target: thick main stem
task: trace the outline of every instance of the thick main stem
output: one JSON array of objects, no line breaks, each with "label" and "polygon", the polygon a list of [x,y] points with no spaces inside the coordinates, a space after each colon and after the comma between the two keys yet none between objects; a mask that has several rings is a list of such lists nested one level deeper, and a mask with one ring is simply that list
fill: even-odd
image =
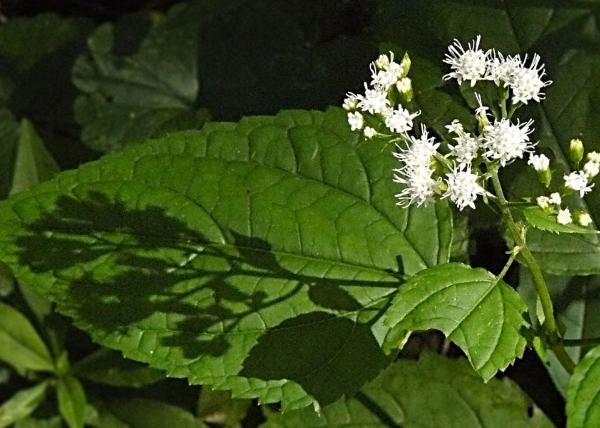
[{"label": "thick main stem", "polygon": [[550,340],[552,349],[560,363],[571,374],[575,365],[560,342],[560,338],[554,313],[552,300],[542,272],[536,260],[527,246],[522,232],[517,225],[511,212],[500,182],[497,169],[491,169],[490,174],[499,207],[504,221],[513,240],[516,247],[519,247],[521,255],[531,273],[536,291],[540,301],[544,315],[545,320],[543,326]]}]

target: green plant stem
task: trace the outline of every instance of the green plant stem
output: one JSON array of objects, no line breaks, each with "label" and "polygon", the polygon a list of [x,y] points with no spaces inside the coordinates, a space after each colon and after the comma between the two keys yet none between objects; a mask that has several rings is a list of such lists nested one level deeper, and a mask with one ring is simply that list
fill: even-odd
[{"label": "green plant stem", "polygon": [[500,180],[498,175],[497,168],[491,167],[490,176],[501,212],[503,219],[514,242],[514,247],[519,247],[521,255],[531,273],[538,297],[539,297],[545,319],[543,327],[550,341],[550,345],[560,363],[564,367],[567,372],[572,373],[575,365],[565,350],[561,342],[554,313],[552,300],[542,272],[536,260],[527,246],[523,235],[516,223],[504,194]]},{"label": "green plant stem", "polygon": [[595,345],[600,344],[600,337],[595,337],[597,338],[592,338],[570,339],[564,339],[562,340],[563,346],[570,347],[582,346],[591,345]]}]

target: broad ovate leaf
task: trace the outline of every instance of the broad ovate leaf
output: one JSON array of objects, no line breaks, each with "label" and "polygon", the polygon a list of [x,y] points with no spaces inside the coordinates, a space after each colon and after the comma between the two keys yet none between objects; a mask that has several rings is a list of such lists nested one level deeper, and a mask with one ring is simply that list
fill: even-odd
[{"label": "broad ovate leaf", "polygon": [[410,275],[448,260],[452,233],[451,212],[443,202],[426,208],[399,209],[392,198],[397,186],[390,180],[395,161],[388,146],[362,143],[348,128],[343,110],[331,109],[326,112],[288,111],[273,117],[250,117],[239,123],[210,123],[200,132],[187,132],[139,145],[72,171],[15,197],[0,206],[0,256],[25,280],[58,304],[59,311],[69,316],[96,341],[174,376],[232,391],[235,398],[258,398],[263,402],[282,402],[283,408],[295,408],[317,403],[327,404],[356,391],[388,364],[390,357],[382,347],[389,328],[383,324],[382,315],[401,282],[402,273]]},{"label": "broad ovate leaf", "polygon": [[450,359],[434,354],[426,353],[421,356],[419,361],[401,360],[392,365],[354,397],[345,398],[322,409],[320,414],[309,408],[269,416],[262,428],[294,428],[298,427],[313,428],[363,428],[411,427],[432,428],[445,427],[468,428],[500,428],[511,427],[552,428],[552,424],[548,419],[515,384],[507,378],[501,380],[493,379],[485,385],[464,359]]},{"label": "broad ovate leaf", "polygon": [[600,345],[589,351],[576,367],[569,383],[567,402],[567,428],[595,428],[600,420],[600,379]]},{"label": "broad ovate leaf", "polygon": [[473,367],[486,382],[499,370],[503,370],[524,352],[526,340],[522,332],[529,326],[524,317],[526,305],[512,288],[489,272],[483,269],[473,269],[466,265],[457,263],[449,263],[422,271],[411,278],[399,289],[385,315],[385,323],[394,328],[395,334],[389,336],[395,340],[406,337],[408,333],[419,330],[436,329],[441,331],[465,352]]}]

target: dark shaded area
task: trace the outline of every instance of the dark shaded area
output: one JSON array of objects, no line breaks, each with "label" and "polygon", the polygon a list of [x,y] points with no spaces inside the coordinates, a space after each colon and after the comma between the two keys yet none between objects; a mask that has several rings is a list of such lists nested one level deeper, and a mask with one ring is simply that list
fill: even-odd
[{"label": "dark shaded area", "polygon": [[[57,299],[68,304],[70,313],[84,326],[89,325],[103,336],[118,331],[123,333],[154,314],[167,312],[173,319],[159,337],[161,345],[178,348],[185,357],[190,359],[203,355],[221,356],[231,347],[227,333],[235,329],[246,316],[282,302],[309,287],[311,301],[322,308],[346,311],[359,309],[361,305],[344,289],[345,284],[391,288],[396,282],[389,283],[326,279],[293,273],[279,264],[267,241],[230,232],[231,248],[217,246],[160,207],[132,208],[99,192],[89,192],[84,197],[58,196],[54,209],[26,226],[27,233],[16,241],[21,263],[37,273],[52,272],[64,281]],[[289,379],[295,381],[323,404],[333,402],[349,391],[355,391],[379,373],[389,361],[370,330],[387,306],[383,303],[368,321],[358,322],[323,311],[298,314],[291,311],[288,318],[264,332],[245,360],[241,375],[268,380]],[[240,275],[284,280],[295,285],[281,294],[273,296],[236,286],[232,279]],[[246,309],[233,311],[232,304],[243,304]],[[198,265],[190,261],[202,260]],[[210,264],[218,258],[219,264]],[[212,333],[199,335],[212,329]]]}]

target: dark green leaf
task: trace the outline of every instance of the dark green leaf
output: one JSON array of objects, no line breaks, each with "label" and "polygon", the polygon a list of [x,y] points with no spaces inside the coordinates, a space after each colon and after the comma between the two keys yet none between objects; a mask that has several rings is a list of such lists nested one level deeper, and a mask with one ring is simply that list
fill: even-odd
[{"label": "dark green leaf", "polygon": [[528,223],[537,229],[557,234],[563,233],[580,234],[598,234],[599,232],[594,229],[583,227],[573,224],[568,224],[566,225],[558,223],[555,215],[550,215],[545,212],[539,207],[528,207],[523,210],[524,216]]},{"label": "dark green leaf", "polygon": [[46,419],[40,419],[29,417],[21,420],[17,422],[14,426],[14,428],[63,428],[62,419],[60,416],[56,416]]},{"label": "dark green leaf", "polygon": [[57,179],[11,199],[0,208],[0,253],[21,277],[37,287],[98,342],[178,377],[232,391],[235,398],[259,397],[263,402],[283,401],[283,408],[303,407],[316,401],[328,403],[356,390],[379,373],[389,360],[381,346],[388,331],[380,318],[400,281],[400,273],[412,274],[448,260],[452,229],[450,212],[445,203],[407,210],[395,206],[396,185],[390,179],[395,160],[386,146],[360,143],[358,136],[348,130],[343,110],[333,109],[326,112],[288,111],[273,117],[248,118],[237,124],[209,124],[200,132],[189,132],[131,147],[123,153],[59,175]]},{"label": "dark green leaf", "polygon": [[71,376],[66,376],[58,379],[56,386],[59,410],[63,418],[69,427],[70,428],[83,428],[87,402],[83,387],[77,379]]},{"label": "dark green leaf", "polygon": [[[597,315],[600,311],[600,276],[578,277],[555,276],[546,274],[545,279],[553,300],[557,321],[564,331],[562,336],[568,339],[592,338],[600,336],[600,319]],[[530,316],[540,326],[540,322],[534,314],[538,314],[543,318],[543,314],[537,307],[537,297],[530,273],[522,270],[520,274],[519,292],[528,305]],[[559,391],[566,396],[567,388],[570,376],[550,352],[547,368]],[[567,351],[576,364],[590,348],[586,346],[580,347],[568,347]]]},{"label": "dark green leaf", "polygon": [[271,416],[262,428],[330,427],[361,428],[417,427],[424,428],[454,427],[459,428],[486,428],[524,427],[549,428],[554,426],[539,409],[535,407],[521,390],[507,378],[501,380],[493,379],[485,385],[464,360],[452,360],[433,354],[426,353],[417,361],[401,360],[388,368],[385,372],[353,398],[346,398],[321,409],[320,415],[308,408]]},{"label": "dark green leaf", "polygon": [[385,315],[385,323],[395,328],[395,334],[391,337],[395,340],[406,338],[410,332],[419,330],[436,329],[441,331],[465,352],[474,369],[487,381],[495,375],[498,370],[503,370],[517,358],[522,356],[526,343],[522,330],[528,326],[522,314],[526,311],[526,306],[517,293],[509,286],[487,271],[456,263],[450,263],[421,271],[400,288]]},{"label": "dark green leaf", "polygon": [[109,401],[100,408],[100,413],[101,417],[95,426],[102,428],[162,428],[166,427],[189,428],[207,428],[207,426],[198,419],[191,413],[179,407],[159,401],[149,399],[135,398],[125,398],[125,399]]},{"label": "dark green leaf", "polygon": [[[127,17],[115,24],[110,23],[102,25],[88,38],[88,52],[78,59],[73,70],[74,83],[84,94],[78,98],[75,106],[77,121],[83,126],[82,137],[84,142],[97,150],[104,151],[119,149],[127,144],[178,129],[199,128],[207,119],[207,111],[194,108],[199,88],[196,60],[196,44],[195,29],[157,14],[141,14]],[[132,39],[140,38],[139,46],[123,46]]]},{"label": "dark green leaf", "polygon": [[567,402],[567,428],[592,428],[596,427],[600,418],[600,376],[600,346],[591,350],[576,367],[569,383]]},{"label": "dark green leaf", "polygon": [[201,393],[198,405],[198,417],[208,423],[218,424],[230,428],[238,428],[242,426],[241,423],[246,416],[248,410],[252,403],[250,400],[246,400],[232,399],[230,393],[222,391],[215,391],[207,387],[203,387]]},{"label": "dark green leaf", "polygon": [[123,386],[138,387],[154,383],[160,380],[164,379],[164,374],[159,371],[126,359],[117,352],[111,351],[107,349],[101,348],[78,362],[74,365],[73,369],[75,375],[95,382],[116,386]]},{"label": "dark green leaf", "polygon": [[0,359],[10,364],[19,370],[37,370],[50,371],[54,370],[52,358],[46,346],[37,333],[27,318],[15,309],[8,305],[0,302]]},{"label": "dark green leaf", "polygon": [[25,389],[18,392],[0,406],[0,428],[11,426],[14,423],[30,415],[44,399],[48,385],[46,381],[35,386]]}]

